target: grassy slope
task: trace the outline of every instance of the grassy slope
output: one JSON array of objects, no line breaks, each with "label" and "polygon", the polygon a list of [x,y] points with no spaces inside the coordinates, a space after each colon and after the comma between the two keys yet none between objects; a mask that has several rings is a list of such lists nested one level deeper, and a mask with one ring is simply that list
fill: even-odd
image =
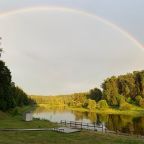
[{"label": "grassy slope", "polygon": [[[86,144],[90,143],[95,144],[133,144],[137,143],[138,144],[144,144],[144,140],[140,138],[123,136],[119,136],[111,134],[112,135],[98,133],[94,132],[83,131],[78,133],[68,134],[59,133],[55,132],[45,131],[39,131],[33,132],[35,131],[25,132],[4,132],[0,131],[0,144],[13,144],[11,143],[18,144],[67,144],[65,143],[74,144]],[[10,115],[2,112],[0,112],[0,128],[27,128],[52,127],[56,127],[57,125],[53,123],[47,121],[35,120],[31,122],[26,122],[22,120],[22,116],[21,115],[13,116]],[[25,109],[20,109],[21,112],[29,108],[23,108]]]}]

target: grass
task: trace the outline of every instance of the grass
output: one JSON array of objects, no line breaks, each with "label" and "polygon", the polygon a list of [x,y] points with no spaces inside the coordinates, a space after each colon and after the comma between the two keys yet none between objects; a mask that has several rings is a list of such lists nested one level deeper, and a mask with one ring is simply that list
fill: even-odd
[{"label": "grass", "polygon": [[105,134],[100,134],[100,133],[81,131],[83,132],[68,134],[60,133],[48,131],[43,131],[39,132],[1,132],[0,135],[0,144],[13,144],[11,143],[18,144],[68,144],[89,144],[87,143],[96,144],[142,144],[144,143],[144,139],[132,137],[120,136]]},{"label": "grass", "polygon": [[[18,144],[68,144],[66,143],[73,144],[86,144],[90,143],[95,144],[138,144],[144,144],[144,140],[142,138],[138,138],[134,136],[120,136],[112,134],[104,134],[96,132],[84,131],[82,131],[77,133],[67,134],[49,131],[30,131],[20,132],[10,131],[8,132],[0,131],[0,144],[13,144],[11,143]],[[31,122],[27,122],[23,121],[22,116],[21,114],[14,116],[10,115],[12,114],[0,112],[0,128],[44,128],[57,127],[57,124],[49,122],[49,121],[35,119]],[[25,108],[20,108],[19,110],[20,114],[31,107],[23,107]]]},{"label": "grass", "polygon": [[23,120],[22,112],[23,114],[23,112],[28,110],[32,107],[22,107],[24,108],[19,108],[18,110],[19,112],[20,113],[14,116],[10,113],[8,113],[0,112],[0,128],[48,128],[55,127],[58,126],[54,123],[52,123],[48,121],[44,120],[34,119],[33,121],[27,122]]}]

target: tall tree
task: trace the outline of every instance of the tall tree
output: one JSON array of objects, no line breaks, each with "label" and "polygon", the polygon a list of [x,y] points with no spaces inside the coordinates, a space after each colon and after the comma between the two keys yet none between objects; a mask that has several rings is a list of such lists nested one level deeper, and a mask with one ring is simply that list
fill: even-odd
[{"label": "tall tree", "polygon": [[117,99],[116,96],[119,95],[118,90],[117,78],[113,76],[113,77],[106,79],[102,85],[103,91],[104,99],[106,99],[109,105],[118,105]]},{"label": "tall tree", "polygon": [[94,100],[97,102],[102,99],[102,95],[103,97],[102,92],[100,89],[96,88],[93,89],[92,88],[88,94],[87,93],[87,98]]},{"label": "tall tree", "polygon": [[13,108],[15,106],[15,102],[14,99],[11,94],[11,73],[9,69],[7,67],[3,61],[0,61],[0,109],[4,111],[10,108]]}]

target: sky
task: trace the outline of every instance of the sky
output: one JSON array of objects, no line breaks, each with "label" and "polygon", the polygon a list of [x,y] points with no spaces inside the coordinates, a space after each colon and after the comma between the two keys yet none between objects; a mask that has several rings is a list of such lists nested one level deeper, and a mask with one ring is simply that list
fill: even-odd
[{"label": "sky", "polygon": [[2,58],[6,63],[12,72],[13,81],[22,88],[29,94],[53,95],[87,91],[92,88],[96,87],[100,87],[101,83],[109,76],[123,74],[137,70],[141,70],[144,69],[144,47],[143,49],[144,41],[144,32],[143,28],[144,22],[144,0],[139,0],[135,1],[129,0],[55,0],[20,0],[22,1],[14,0],[10,1],[6,0],[0,0],[0,35],[3,39],[2,44],[4,51]]}]

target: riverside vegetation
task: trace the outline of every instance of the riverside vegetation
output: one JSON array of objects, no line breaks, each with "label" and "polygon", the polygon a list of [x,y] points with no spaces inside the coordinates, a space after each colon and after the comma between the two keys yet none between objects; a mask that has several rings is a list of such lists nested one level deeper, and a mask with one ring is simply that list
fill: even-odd
[{"label": "riverside vegetation", "polygon": [[[26,111],[31,109],[33,104],[40,103],[40,97],[28,97],[26,93],[20,88],[16,86],[12,81],[11,72],[2,60],[0,60],[0,128],[44,128],[57,127],[57,124],[48,121],[35,119],[30,122],[26,122],[22,120],[22,113]],[[88,132],[84,131],[77,133],[66,135],[68,134],[63,134],[49,131],[47,132],[13,132],[15,131],[9,132],[4,132],[0,131],[0,143],[5,144],[9,144],[13,143],[17,144],[32,143],[30,144],[43,143],[48,143],[50,144],[57,143],[61,144],[66,143],[80,144],[95,143],[95,142],[99,144],[112,143],[118,144],[119,143],[130,143],[132,144],[137,143],[141,144],[144,143],[143,139],[134,137],[120,136],[106,134],[102,134],[97,132]],[[51,101],[49,96],[47,100],[41,97],[42,102],[47,104],[51,102],[57,104],[59,100],[59,102],[70,106],[79,107],[83,107],[89,109],[103,108],[107,108],[110,106],[118,106],[118,104],[114,102],[114,103],[110,102],[105,92],[103,93],[98,89],[94,89],[89,93],[75,94],[68,97],[67,96],[54,98],[56,99]],[[138,105],[142,106],[143,96],[141,88],[139,92],[140,97],[137,104],[137,97],[131,97],[131,99],[128,97],[118,96],[120,97],[119,101],[127,104],[131,103],[133,105]],[[98,96],[94,94],[98,92]]]},{"label": "riverside vegetation", "polygon": [[144,71],[134,71],[136,72],[125,74],[127,75],[121,75],[117,77],[113,76],[111,78],[107,78],[103,83],[102,86],[102,90],[95,88],[89,91],[90,92],[80,93],[75,93],[70,95],[50,96],[41,96],[31,95],[30,98],[34,100],[37,104],[45,107],[60,106],[65,106],[74,110],[83,111],[90,111],[99,112],[103,111],[106,113],[112,113],[133,114],[144,114]]},{"label": "riverside vegetation", "polygon": [[[135,144],[135,143],[139,144],[143,144],[144,142],[143,138],[134,136],[123,136],[112,134],[103,134],[98,132],[88,131],[83,131],[76,133],[69,134],[59,133],[51,131],[30,131],[24,132],[22,131],[18,132],[14,131],[4,132],[0,131],[0,144],[9,144],[13,143],[18,144],[45,144],[64,144],[68,143],[73,144],[89,144],[87,143],[107,144],[111,143],[112,144]],[[34,119],[34,120],[30,122],[26,122],[22,120],[22,113],[27,110],[31,109],[31,106],[23,106],[25,107],[17,108],[18,112],[15,116],[12,112],[0,112],[0,128],[46,128],[57,127],[57,124],[44,120]]]}]

